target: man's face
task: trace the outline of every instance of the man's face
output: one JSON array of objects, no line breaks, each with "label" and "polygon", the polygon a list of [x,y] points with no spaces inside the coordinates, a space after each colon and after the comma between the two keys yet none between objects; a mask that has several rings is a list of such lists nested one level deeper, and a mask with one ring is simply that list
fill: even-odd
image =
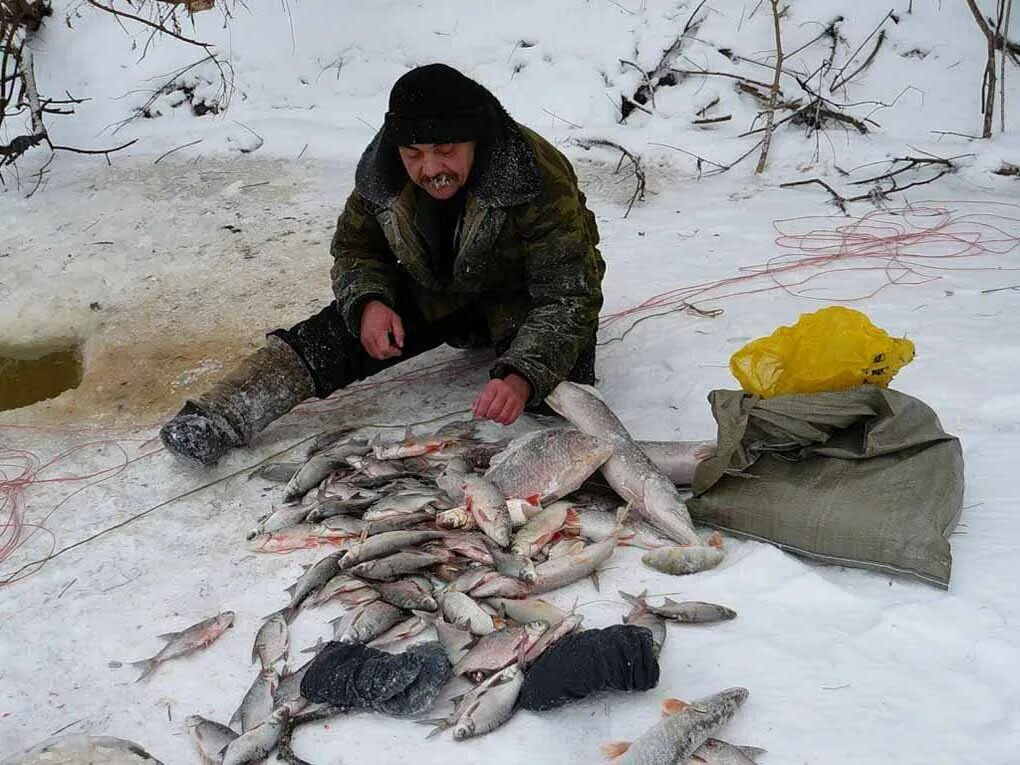
[{"label": "man's face", "polygon": [[412,181],[437,199],[450,199],[466,184],[473,161],[476,141],[441,144],[416,144],[399,147],[399,153],[405,169]]}]

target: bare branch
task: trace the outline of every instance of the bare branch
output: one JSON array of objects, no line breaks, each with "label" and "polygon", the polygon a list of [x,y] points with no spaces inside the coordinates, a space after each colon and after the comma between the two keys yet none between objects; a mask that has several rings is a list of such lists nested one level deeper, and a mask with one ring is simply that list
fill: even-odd
[{"label": "bare branch", "polygon": [[[626,158],[632,164],[637,181],[635,190],[630,199],[624,217],[626,218],[637,200],[643,201],[646,185],[646,179],[644,171],[640,163],[640,157],[635,155],[624,147],[614,142],[603,139],[579,139],[573,139],[577,145],[586,150],[596,147],[610,148],[621,152],[621,162]],[[616,172],[620,169],[619,163]]]},{"label": "bare branch", "polygon": [[780,16],[778,4],[779,0],[770,0],[773,16],[776,51],[775,73],[771,89],[769,109],[766,114],[766,121],[764,135],[762,141],[762,149],[758,164],[755,171],[757,175],[765,170],[772,136],[775,111],[780,99],[780,80],[782,72],[783,56],[780,25]]}]

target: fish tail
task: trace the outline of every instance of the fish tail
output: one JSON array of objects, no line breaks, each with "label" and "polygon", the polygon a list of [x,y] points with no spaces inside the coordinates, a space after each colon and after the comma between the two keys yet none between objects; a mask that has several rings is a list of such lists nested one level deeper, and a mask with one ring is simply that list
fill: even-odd
[{"label": "fish tail", "polygon": [[607,759],[616,759],[622,756],[630,747],[631,743],[627,741],[616,741],[607,743],[600,746],[600,750]]},{"label": "fish tail", "polygon": [[690,704],[682,700],[675,698],[668,698],[662,702],[661,709],[663,715],[668,716],[672,716],[690,707]]},{"label": "fish tail", "polygon": [[137,677],[135,682],[139,682],[153,673],[160,663],[155,658],[152,658],[135,662],[131,662],[129,666],[134,666],[142,669],[142,673]]}]

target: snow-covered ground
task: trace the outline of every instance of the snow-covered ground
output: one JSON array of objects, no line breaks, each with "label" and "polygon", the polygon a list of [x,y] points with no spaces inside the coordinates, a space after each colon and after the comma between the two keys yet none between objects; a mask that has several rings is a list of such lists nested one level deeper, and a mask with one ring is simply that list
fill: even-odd
[{"label": "snow-covered ground", "polygon": [[[752,697],[724,733],[730,741],[766,747],[765,763],[1012,763],[1020,750],[1020,676],[1012,669],[1018,652],[1020,497],[1011,475],[1020,433],[1015,290],[985,291],[1020,283],[1018,182],[989,172],[1003,161],[1020,162],[1020,89],[1010,86],[1006,134],[981,142],[930,131],[977,132],[985,45],[964,3],[893,3],[897,18],[873,64],[838,94],[840,102],[882,101],[869,136],[832,127],[817,142],[789,125],[776,134],[767,173],[754,177],[755,155],[724,174],[699,179],[694,160],[663,143],[727,164],[757,140],[741,137],[760,106],[723,78],[693,77],[658,92],[651,112],[616,123],[620,93],[633,93],[642,76],[622,58],[651,70],[695,9],[691,2],[334,2],[250,0],[224,28],[219,11],[197,15],[193,35],[221,46],[234,67],[234,93],[225,114],[196,117],[172,95],[157,99],[158,119],[138,119],[113,132],[175,70],[201,59],[203,51],[158,39],[139,62],[147,34],[78,3],[62,3],[35,43],[40,90],[91,98],[74,117],[48,117],[54,142],[93,149],[140,139],[110,159],[58,154],[38,192],[26,199],[43,156],[26,154],[0,201],[0,345],[74,338],[85,345],[86,376],[80,388],[49,402],[0,414],[0,450],[8,480],[19,474],[18,449],[52,461],[19,496],[26,542],[0,564],[0,576],[177,497],[141,518],[61,555],[0,592],[0,758],[62,729],[132,738],[168,764],[195,761],[183,722],[190,713],[226,721],[255,675],[249,651],[261,617],[284,604],[284,589],[317,554],[253,555],[243,538],[255,519],[280,500],[280,489],[244,479],[247,467],[326,427],[355,422],[407,424],[466,409],[484,376],[482,369],[363,389],[292,413],[211,472],[173,462],[152,440],[159,422],[273,329],[299,321],[329,299],[327,244],[361,150],[382,120],[389,85],[410,66],[442,59],[488,85],[516,118],[556,141],[574,162],[601,229],[608,316],[665,291],[732,277],[782,254],[775,228],[835,232],[845,221],[819,186],[780,190],[778,183],[820,177],[850,195],[852,168],[898,156],[958,156],[959,171],[887,202],[948,211],[960,233],[990,222],[1006,233],[991,255],[926,263],[926,283],[890,285],[879,260],[846,260],[840,272],[784,291],[764,277],[706,294],[698,306],[724,310],[716,319],[678,312],[645,321],[599,352],[600,389],[633,434],[646,439],[701,439],[715,435],[705,395],[735,385],[726,362],[742,344],[829,302],[849,301],[893,334],[912,338],[918,355],[893,384],[930,404],[965,447],[967,488],[949,592],[861,571],[811,565],[764,544],[727,539],[729,554],[719,569],[680,579],[655,573],[622,547],[601,577],[601,593],[585,581],[552,596],[562,606],[578,602],[588,627],[615,624],[626,610],[616,590],[674,593],[731,606],[740,616],[720,625],[670,629],[655,691],[601,697],[542,714],[520,712],[501,730],[471,742],[428,741],[422,726],[371,714],[300,731],[294,748],[312,762],[593,762],[604,741],[634,738],[658,719],[659,701],[744,685]],[[767,63],[774,47],[768,3],[716,0],[674,66],[736,72],[770,82],[768,68],[730,62],[718,48]],[[835,68],[843,65],[889,10],[889,3],[791,2],[783,46],[792,53],[842,12]],[[204,653],[169,663],[143,684],[126,664],[157,652],[157,636],[226,609],[237,612],[236,626]],[[623,218],[634,179],[615,175],[616,155],[580,149],[573,138],[609,138],[643,157],[647,195]],[[291,645],[312,645],[338,610],[328,607],[298,616]],[[811,73],[829,50],[822,40],[791,57],[791,68]],[[714,114],[734,117],[709,129],[690,125],[697,111],[718,96]],[[198,97],[217,95],[215,68],[192,69]],[[911,243],[914,254],[945,255],[947,245],[926,237]],[[917,226],[932,218],[885,216],[884,220]],[[622,335],[625,322],[606,327],[602,340]],[[864,202],[849,207],[855,217],[874,211]],[[851,108],[861,119],[878,105]]]}]

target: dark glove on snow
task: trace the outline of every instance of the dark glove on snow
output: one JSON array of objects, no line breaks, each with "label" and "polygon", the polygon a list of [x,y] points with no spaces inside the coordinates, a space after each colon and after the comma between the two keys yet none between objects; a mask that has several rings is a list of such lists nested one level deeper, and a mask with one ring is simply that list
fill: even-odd
[{"label": "dark glove on snow", "polygon": [[651,631],[646,628],[632,625],[615,625],[608,628],[587,630],[564,637],[544,653],[527,673],[517,702],[521,708],[538,711],[554,708],[574,700],[579,700],[602,690],[643,691],[656,687],[659,677],[659,666],[654,651]]},{"label": "dark glove on snow", "polygon": [[223,417],[202,410],[192,402],[187,402],[179,413],[161,427],[160,438],[167,449],[177,455],[200,463],[207,466],[215,465],[222,456],[232,447],[238,444],[239,438],[235,431]]}]

